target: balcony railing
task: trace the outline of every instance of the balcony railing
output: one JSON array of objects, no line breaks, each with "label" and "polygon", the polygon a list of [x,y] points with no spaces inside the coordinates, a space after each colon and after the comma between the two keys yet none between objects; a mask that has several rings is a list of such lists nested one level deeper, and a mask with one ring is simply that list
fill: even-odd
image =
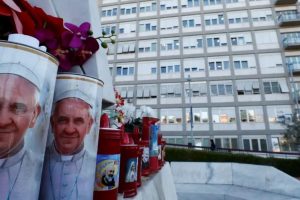
[{"label": "balcony railing", "polygon": [[283,14],[278,16],[277,21],[280,27],[281,26],[295,26],[300,25],[300,14],[296,13],[298,14]]},{"label": "balcony railing", "polygon": [[292,71],[289,71],[293,73],[293,75],[299,75],[300,73],[300,64],[294,63],[291,64],[287,63],[288,69]]},{"label": "balcony railing", "polygon": [[300,38],[287,38],[289,37],[283,39],[283,45],[286,50],[299,50],[300,48]]},{"label": "balcony railing", "polygon": [[276,5],[288,5],[297,3],[297,0],[272,0],[273,4]]},{"label": "balcony railing", "polygon": [[294,91],[296,92],[292,92],[292,97],[295,104],[297,104],[297,100],[299,105],[300,102],[299,99],[300,101],[300,91]]}]

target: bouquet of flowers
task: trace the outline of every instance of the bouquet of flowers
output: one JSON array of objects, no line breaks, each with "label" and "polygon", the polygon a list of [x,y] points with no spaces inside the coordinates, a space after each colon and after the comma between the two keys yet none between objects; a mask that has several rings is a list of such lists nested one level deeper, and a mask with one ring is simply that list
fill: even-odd
[{"label": "bouquet of flowers", "polygon": [[114,89],[116,102],[115,107],[115,111],[114,109],[115,115],[114,117],[117,123],[124,124],[124,113],[122,109],[121,109],[124,104],[124,100],[121,96],[118,91]]},{"label": "bouquet of flowers", "polygon": [[141,124],[141,119],[139,118],[135,118],[135,113],[136,107],[132,105],[124,103],[124,100],[118,92],[118,91],[115,90],[115,94],[116,102],[114,112],[115,113],[114,118],[115,119],[114,126],[117,128],[121,128],[119,127],[124,126],[125,130],[125,132],[133,132],[134,126],[140,126]]}]

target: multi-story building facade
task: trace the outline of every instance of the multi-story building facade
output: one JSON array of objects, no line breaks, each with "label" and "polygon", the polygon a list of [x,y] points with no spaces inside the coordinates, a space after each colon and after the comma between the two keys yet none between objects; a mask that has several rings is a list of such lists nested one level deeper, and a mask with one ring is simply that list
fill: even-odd
[{"label": "multi-story building facade", "polygon": [[290,149],[284,145],[282,134],[286,128],[286,124],[290,123],[292,114],[298,107],[298,98],[300,80],[297,76],[297,72],[300,68],[300,18],[298,14],[299,3],[295,0],[157,0],[103,0],[98,3],[101,17],[102,31],[109,32],[115,29],[117,36],[117,45],[109,46],[108,57],[115,87],[128,102],[136,106],[147,105],[154,109],[161,123],[161,131],[170,143],[187,144],[193,137],[196,145],[209,146],[209,139],[214,139],[217,147],[234,148],[242,148],[252,150],[284,151]]}]

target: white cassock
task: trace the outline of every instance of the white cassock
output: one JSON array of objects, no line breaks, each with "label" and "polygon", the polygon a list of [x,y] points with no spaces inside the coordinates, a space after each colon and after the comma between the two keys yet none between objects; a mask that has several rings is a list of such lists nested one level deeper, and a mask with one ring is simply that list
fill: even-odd
[{"label": "white cassock", "polygon": [[92,200],[93,196],[94,184],[95,176],[95,169],[91,171],[91,166],[95,166],[96,158],[93,158],[84,148],[78,153],[71,156],[63,156],[58,153],[52,144],[46,151],[40,193],[40,200]]},{"label": "white cassock", "polygon": [[4,159],[0,159],[0,200],[34,200],[38,199],[39,190],[41,174],[42,170],[42,161],[33,155],[30,151],[26,151],[23,147],[22,150],[10,157]]}]

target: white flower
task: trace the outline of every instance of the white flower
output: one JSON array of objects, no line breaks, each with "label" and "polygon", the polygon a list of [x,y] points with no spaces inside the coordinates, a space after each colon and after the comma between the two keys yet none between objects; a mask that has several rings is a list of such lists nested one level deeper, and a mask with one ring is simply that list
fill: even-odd
[{"label": "white flower", "polygon": [[147,106],[142,106],[140,107],[141,113],[141,114],[140,118],[147,117],[155,117],[154,111],[151,107]]},{"label": "white flower", "polygon": [[123,111],[124,115],[124,119],[125,117],[124,122],[126,123],[130,123],[132,122],[134,118],[135,110],[136,109],[135,106],[129,104],[125,104],[125,105],[120,107],[120,109]]}]

